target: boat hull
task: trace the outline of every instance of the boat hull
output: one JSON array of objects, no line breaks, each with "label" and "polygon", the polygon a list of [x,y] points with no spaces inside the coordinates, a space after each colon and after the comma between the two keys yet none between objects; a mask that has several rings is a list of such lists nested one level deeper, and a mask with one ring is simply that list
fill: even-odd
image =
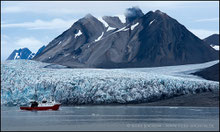
[{"label": "boat hull", "polygon": [[20,109],[23,110],[35,110],[39,111],[44,110],[58,110],[60,105],[61,104],[56,104],[52,106],[43,106],[35,107],[21,106]]}]

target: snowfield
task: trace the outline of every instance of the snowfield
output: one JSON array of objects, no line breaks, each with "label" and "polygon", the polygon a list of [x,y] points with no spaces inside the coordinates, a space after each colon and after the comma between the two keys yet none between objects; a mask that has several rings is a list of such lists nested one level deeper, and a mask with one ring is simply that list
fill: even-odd
[{"label": "snowfield", "polygon": [[55,100],[67,105],[82,104],[100,104],[123,103],[135,103],[153,101],[161,99],[190,93],[198,93],[204,91],[210,91],[215,89],[219,89],[219,82],[211,81],[206,80],[192,75],[188,75],[190,72],[211,66],[219,62],[220,61],[214,61],[206,63],[200,64],[161,67],[149,68],[138,68],[116,69],[69,69],[64,66],[56,65],[29,60],[14,60],[10,61],[6,61],[1,64],[1,105],[11,106],[16,105],[26,105],[33,97],[36,88],[37,91],[38,99],[40,102],[44,97],[49,99],[51,95],[54,95]]}]

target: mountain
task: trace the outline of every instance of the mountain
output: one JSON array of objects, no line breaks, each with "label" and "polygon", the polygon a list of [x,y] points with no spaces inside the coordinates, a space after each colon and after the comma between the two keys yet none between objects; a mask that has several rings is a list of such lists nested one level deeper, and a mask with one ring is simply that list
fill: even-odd
[{"label": "mountain", "polygon": [[218,59],[218,52],[205,43],[205,42],[197,37],[176,20],[167,15],[167,14],[157,10],[155,12],[151,11],[144,15],[141,10],[135,7],[135,8],[128,8],[125,14],[126,18],[126,23],[122,23],[118,17],[104,17],[101,19],[96,18],[90,14],[87,15],[73,24],[70,28],[57,37],[48,44],[41,54],[36,55],[33,59],[39,61],[59,64],[71,67],[85,67],[108,68],[144,67],[161,66],[186,64],[199,63],[205,62]]},{"label": "mountain", "polygon": [[144,16],[144,13],[141,11],[142,10],[137,7],[132,7],[134,8],[128,8],[125,13],[126,21],[126,23],[130,23],[134,21],[134,20],[143,16]]},{"label": "mountain", "polygon": [[31,51],[27,48],[21,48],[18,50],[14,50],[7,59],[8,60],[25,59],[31,59],[33,55]]},{"label": "mountain", "polygon": [[204,39],[202,39],[212,47],[217,50],[219,50],[219,34],[214,34]]},{"label": "mountain", "polygon": [[21,48],[18,50],[14,50],[7,59],[7,60],[11,60],[24,59],[30,60],[35,56],[39,54],[44,50],[46,46],[42,46],[37,52],[36,54],[31,52],[28,48]]},{"label": "mountain", "polygon": [[104,16],[103,19],[107,24],[107,27],[109,24],[109,27],[116,28],[121,28],[125,26],[125,24],[121,22],[121,20],[117,17],[108,16]]},{"label": "mountain", "polygon": [[35,56],[41,53],[46,47],[44,44],[40,49],[39,47],[39,49],[35,55]]},{"label": "mountain", "polygon": [[212,66],[201,70],[192,74],[200,76],[203,78],[204,78],[208,80],[219,81],[219,63],[216,64]]},{"label": "mountain", "polygon": [[219,45],[219,34],[214,34],[204,39],[204,41],[211,45]]}]

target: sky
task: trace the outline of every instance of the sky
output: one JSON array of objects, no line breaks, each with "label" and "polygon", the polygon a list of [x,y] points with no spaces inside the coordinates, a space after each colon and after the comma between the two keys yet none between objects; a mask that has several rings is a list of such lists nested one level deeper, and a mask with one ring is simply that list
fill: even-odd
[{"label": "sky", "polygon": [[219,1],[204,2],[204,1],[162,1],[101,1],[50,1],[1,1],[1,62],[6,60],[11,53],[16,49],[27,47],[32,51],[36,53],[41,46],[46,45],[56,37],[66,30],[71,27],[72,24],[89,13],[98,18],[100,18],[103,16],[118,16],[122,19],[124,18],[124,14],[126,9],[132,7],[138,7],[142,10],[144,14],[150,11],[154,11],[158,9],[175,19],[200,38],[203,39],[215,33],[219,33]]}]

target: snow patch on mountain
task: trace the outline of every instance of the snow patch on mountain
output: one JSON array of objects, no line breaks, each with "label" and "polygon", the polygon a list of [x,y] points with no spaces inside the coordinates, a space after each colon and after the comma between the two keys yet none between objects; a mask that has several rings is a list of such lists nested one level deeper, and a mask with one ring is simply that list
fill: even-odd
[{"label": "snow patch on mountain", "polygon": [[131,30],[134,30],[135,27],[139,25],[138,21],[137,23],[131,26]]},{"label": "snow patch on mountain", "polygon": [[58,44],[58,45],[62,43],[62,42],[61,40]]},{"label": "snow patch on mountain", "polygon": [[103,38],[104,32],[102,32],[102,34],[96,39],[95,40],[96,43],[98,41],[101,40],[102,36]]},{"label": "snow patch on mountain", "polygon": [[70,55],[70,53],[66,53],[68,54],[64,54],[65,57]]},{"label": "snow patch on mountain", "polygon": [[126,23],[126,17],[123,15],[116,15],[120,20],[123,24]]},{"label": "snow patch on mountain", "polygon": [[111,31],[109,30],[113,30],[117,29],[109,26],[106,32]]},{"label": "snow patch on mountain", "polygon": [[122,28],[114,32],[114,33],[122,31],[126,31],[130,29],[126,27],[126,26]]},{"label": "snow patch on mountain", "polygon": [[216,50],[219,50],[219,46],[217,45],[212,45],[210,46]]},{"label": "snow patch on mountain", "polygon": [[130,28],[126,28],[121,31],[128,31],[129,29]]},{"label": "snow patch on mountain", "polygon": [[1,64],[1,105],[6,105],[8,106],[26,104],[32,99],[36,89],[39,102],[44,98],[49,99],[51,95],[54,95],[55,100],[64,104],[72,105],[79,104],[99,104],[122,103],[133,103],[153,101],[185,94],[193,94],[205,91],[209,91],[219,89],[219,82],[205,80],[205,79],[190,77],[176,76],[177,72],[180,71],[182,72],[177,74],[185,75],[189,71],[208,67],[218,62],[217,61],[200,64],[176,66],[173,68],[172,66],[168,67],[143,68],[115,69],[94,69],[90,68],[86,69],[80,69],[58,68],[52,64],[29,60],[14,60],[10,61],[6,61]]},{"label": "snow patch on mountain", "polygon": [[27,59],[29,59],[29,60],[33,58],[35,55],[35,53],[31,53],[28,57]]},{"label": "snow patch on mountain", "polygon": [[149,27],[155,20],[156,19],[152,20],[149,24]]},{"label": "snow patch on mountain", "polygon": [[75,33],[75,38],[81,35],[82,35],[82,33],[80,29],[76,35]]},{"label": "snow patch on mountain", "polygon": [[18,54],[20,53],[16,53],[16,56],[15,54],[14,60],[17,59],[21,58],[20,57]]},{"label": "snow patch on mountain", "polygon": [[98,18],[99,21],[102,22],[105,27],[108,27],[109,26],[107,22],[104,20],[102,19],[104,18]]}]

